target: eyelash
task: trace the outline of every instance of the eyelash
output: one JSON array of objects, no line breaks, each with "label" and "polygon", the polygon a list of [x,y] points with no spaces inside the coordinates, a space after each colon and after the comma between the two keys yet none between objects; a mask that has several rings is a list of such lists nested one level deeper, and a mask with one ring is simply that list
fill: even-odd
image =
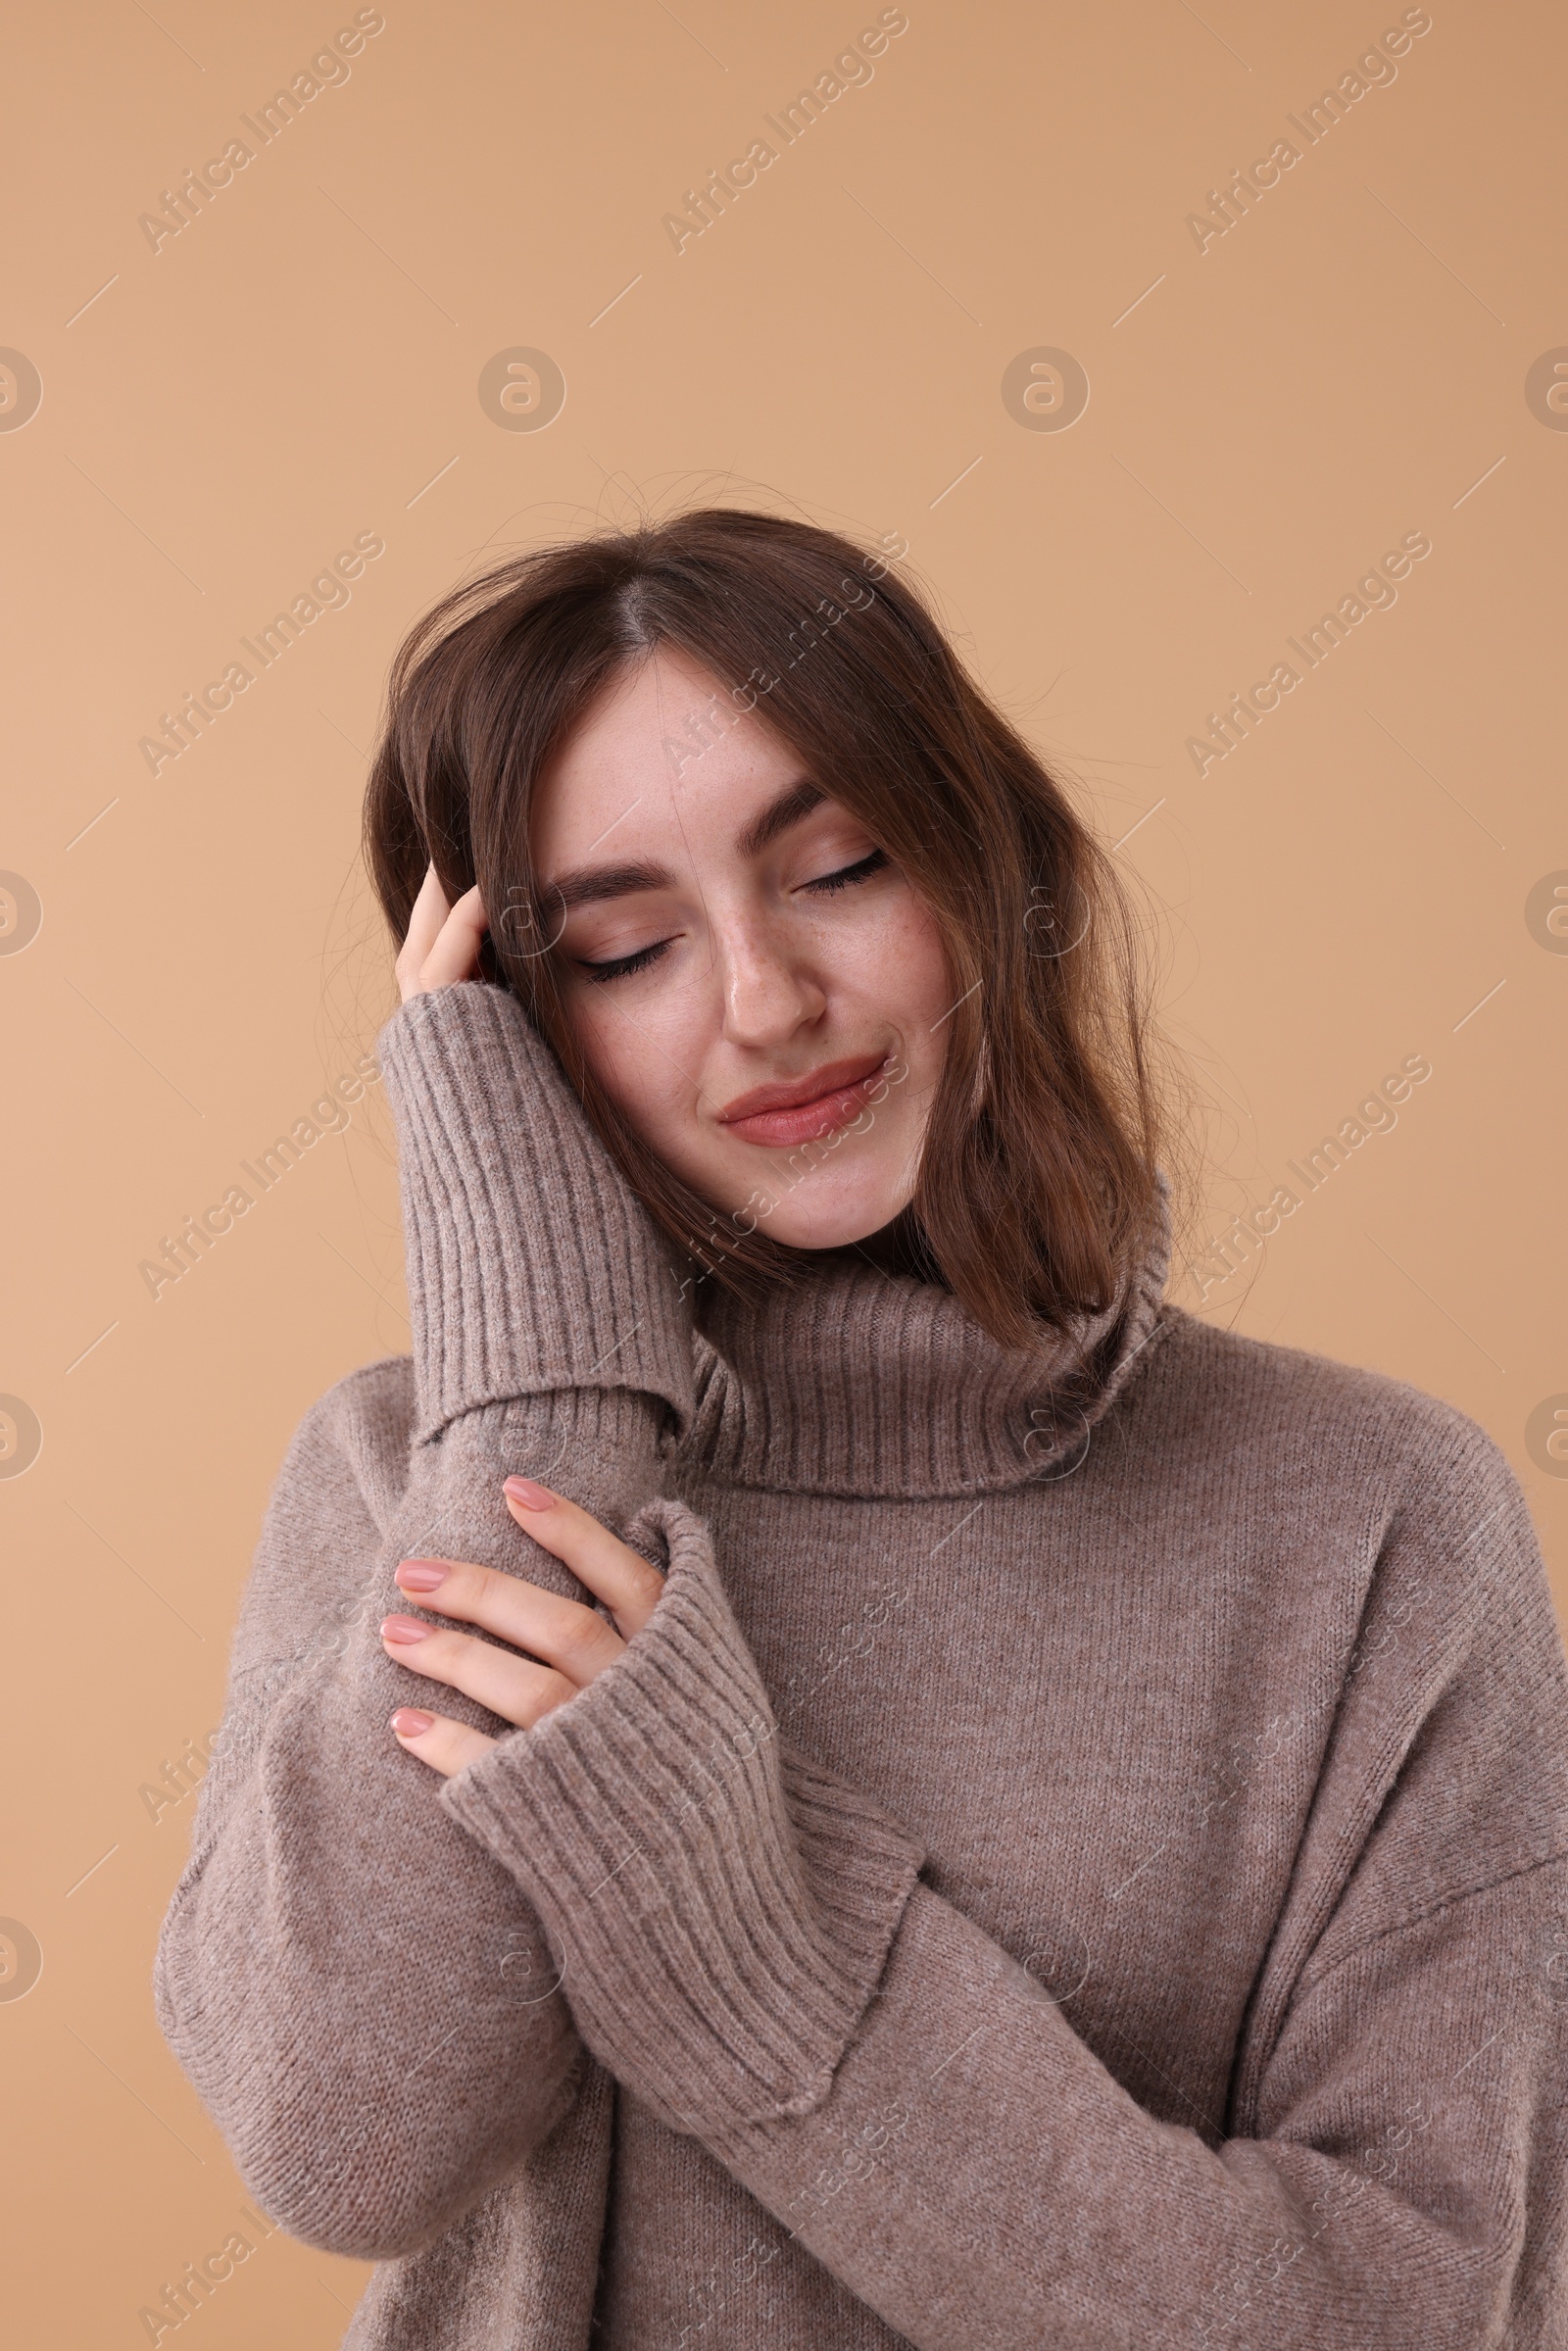
[{"label": "eyelash", "polygon": [[886,853],[878,847],[857,863],[830,874],[805,887],[825,895],[856,884],[871,875],[889,862]]},{"label": "eyelash", "polygon": [[[601,985],[645,969],[663,953],[669,941],[656,943],[628,956],[598,963],[584,962],[579,966],[591,983]],[[887,854],[878,847],[858,861],[803,887],[817,894],[829,895],[866,880],[890,862]]]}]

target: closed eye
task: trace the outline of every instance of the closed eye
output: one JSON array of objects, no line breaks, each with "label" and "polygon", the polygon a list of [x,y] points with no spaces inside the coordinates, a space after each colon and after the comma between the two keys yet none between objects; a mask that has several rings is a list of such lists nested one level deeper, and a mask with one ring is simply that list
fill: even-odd
[{"label": "closed eye", "polygon": [[646,968],[661,956],[672,942],[667,940],[654,944],[629,955],[601,962],[582,961],[580,967],[593,984],[602,984]]},{"label": "closed eye", "polygon": [[878,847],[860,860],[803,886],[803,888],[820,894],[828,894],[854,885],[868,878],[890,862],[886,852]]}]

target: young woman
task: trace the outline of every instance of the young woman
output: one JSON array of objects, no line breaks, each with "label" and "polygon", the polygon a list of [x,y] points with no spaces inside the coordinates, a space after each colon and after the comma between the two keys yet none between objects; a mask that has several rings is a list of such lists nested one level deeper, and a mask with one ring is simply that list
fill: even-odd
[{"label": "young woman", "polygon": [[1015,2351],[1020,2344],[1316,2351],[1546,2351],[1568,2340],[1568,1667],[1527,1508],[1503,1455],[1458,1411],[1399,1382],[1208,1327],[1164,1299],[1172,1154],[1152,1071],[1134,932],[1104,854],[892,566],[827,532],[749,513],[712,511],[524,556],[444,603],[402,650],[370,791],[368,837],[404,996],[379,1047],[400,1134],[413,1351],[353,1374],[306,1416],[278,1483],[238,1628],[225,1727],[159,1952],[160,2018],[260,2202],[306,2242],[378,2264],[346,2339],[363,2351]]}]

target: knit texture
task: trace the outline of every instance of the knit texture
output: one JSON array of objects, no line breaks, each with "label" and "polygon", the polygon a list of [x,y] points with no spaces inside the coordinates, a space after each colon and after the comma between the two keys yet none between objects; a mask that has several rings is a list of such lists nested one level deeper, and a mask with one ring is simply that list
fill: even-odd
[{"label": "knit texture", "polygon": [[[696,1346],[699,1401],[689,1451],[723,1483],[865,1500],[980,1494],[1070,1474],[1082,1464],[1098,1426],[1154,1340],[1168,1263],[1169,1224],[1163,1221],[1114,1301],[1067,1333],[1043,1333],[1033,1349],[1003,1350],[935,1286],[891,1280],[872,1263],[852,1261],[825,1280],[779,1293],[762,1316],[723,1291],[704,1296]],[[1099,1360],[1099,1375],[1086,1390],[1077,1366]]]},{"label": "knit texture", "polygon": [[618,1174],[542,1038],[507,991],[475,983],[417,995],[402,1007],[383,1035],[382,1073],[398,1121],[411,1310],[419,1409],[415,1439],[427,1439],[464,1411],[519,1395],[597,1385],[662,1396],[684,1427],[692,1412],[691,1308],[657,1229]]},{"label": "knit texture", "polygon": [[[401,1129],[414,1351],[351,1375],[308,1413],[279,1478],[238,1620],[223,1731],[159,1947],[159,2017],[261,2204],[306,2242],[376,2262],[346,2343],[369,2351],[1015,2351],[1020,2342],[1178,2351],[1562,2351],[1568,2320],[1568,1666],[1526,1499],[1498,1446],[1467,1416],[1402,1383],[1208,1326],[1162,1302],[1164,1230],[1106,1315],[1022,1354],[996,1349],[947,1292],[839,1256],[750,1312],[704,1289],[697,1318],[651,1222],[623,1187],[545,1045],[497,992],[462,985],[406,1005],[382,1042]],[[375,1638],[399,1557],[438,1549],[585,1596],[504,1509],[508,1471],[545,1477],[666,1568],[658,1606],[607,1671],[526,1733],[442,1693],[498,1743],[449,1784],[395,1746],[386,1716],[430,1694]]]},{"label": "knit texture", "polygon": [[573,2018],[596,2057],[673,2130],[689,2131],[808,2112],[827,2095],[834,2070],[872,1992],[924,1854],[871,1802],[806,1764],[784,1765],[768,1697],[723,1594],[706,1528],[677,1501],[645,1510],[638,1533],[661,1533],[667,1549],[666,1583],[649,1623],[586,1689],[527,1732],[512,1734],[444,1787],[445,1803],[512,1870],[559,1946]]}]

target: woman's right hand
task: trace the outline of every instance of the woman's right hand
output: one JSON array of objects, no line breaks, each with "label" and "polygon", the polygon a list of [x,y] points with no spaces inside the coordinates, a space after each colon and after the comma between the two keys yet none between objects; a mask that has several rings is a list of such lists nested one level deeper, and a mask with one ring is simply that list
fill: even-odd
[{"label": "woman's right hand", "polygon": [[472,980],[476,977],[480,948],[488,929],[488,920],[477,884],[449,908],[432,861],[411,914],[409,931],[394,965],[403,1001],[446,985]]}]

